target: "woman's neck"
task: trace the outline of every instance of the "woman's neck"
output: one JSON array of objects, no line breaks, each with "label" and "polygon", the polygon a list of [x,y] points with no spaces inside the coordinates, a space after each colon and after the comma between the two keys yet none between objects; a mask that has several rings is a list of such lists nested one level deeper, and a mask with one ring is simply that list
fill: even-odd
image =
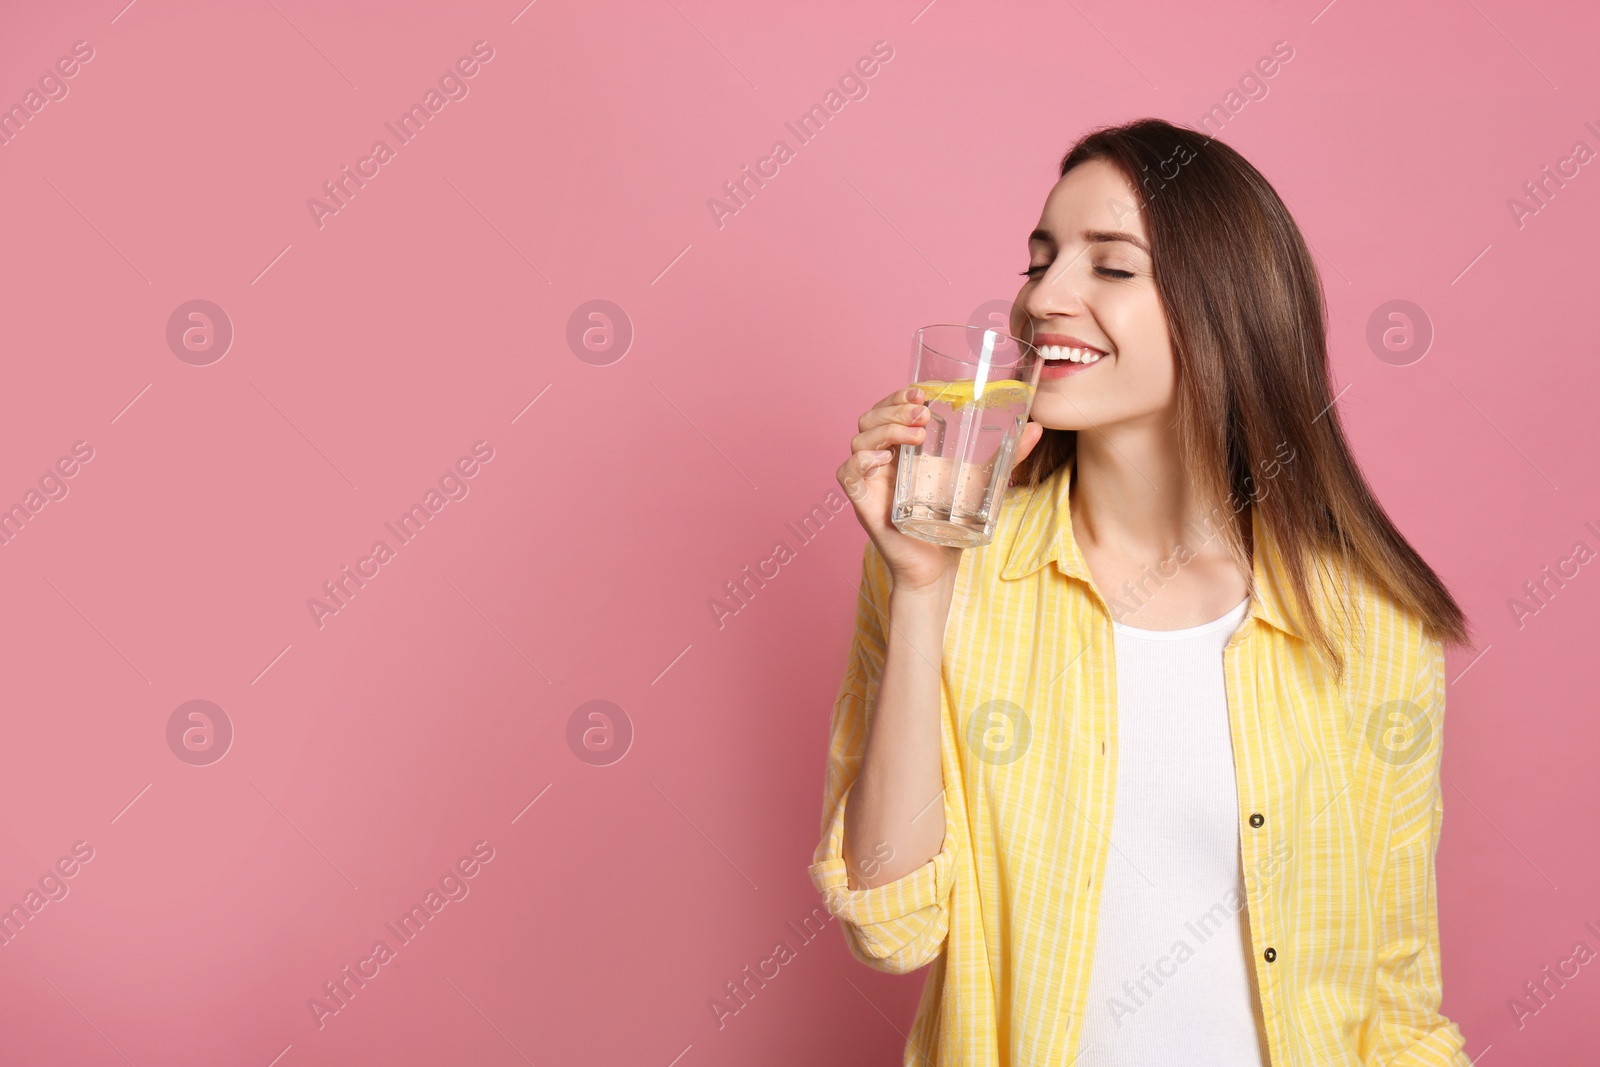
[{"label": "woman's neck", "polygon": [[1196,553],[1228,555],[1221,541],[1221,524],[1233,520],[1228,506],[1199,498],[1173,435],[1123,434],[1114,439],[1081,431],[1078,436],[1070,502],[1075,539],[1084,547],[1125,557],[1160,557],[1182,542]]}]

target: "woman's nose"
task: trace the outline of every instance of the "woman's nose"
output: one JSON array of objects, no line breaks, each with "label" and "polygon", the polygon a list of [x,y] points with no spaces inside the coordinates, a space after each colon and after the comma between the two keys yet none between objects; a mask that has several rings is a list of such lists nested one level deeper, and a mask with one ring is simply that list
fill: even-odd
[{"label": "woman's nose", "polygon": [[1081,314],[1085,306],[1078,290],[1078,280],[1073,271],[1052,265],[1042,274],[1038,283],[1034,286],[1024,302],[1024,307],[1034,322],[1041,322],[1057,316]]}]

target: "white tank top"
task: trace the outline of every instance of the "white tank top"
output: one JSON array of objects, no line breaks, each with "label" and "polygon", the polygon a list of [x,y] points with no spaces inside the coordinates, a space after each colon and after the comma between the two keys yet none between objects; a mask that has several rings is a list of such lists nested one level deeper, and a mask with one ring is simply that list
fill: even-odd
[{"label": "white tank top", "polygon": [[1077,1067],[1147,1067],[1154,1064],[1183,1064],[1187,1067],[1267,1067],[1267,1050],[1251,957],[1240,845],[1240,820],[1221,652],[1246,615],[1248,598],[1219,620],[1179,630],[1154,631],[1113,623],[1117,679],[1117,782],[1109,856],[1103,883],[1088,1002]]}]

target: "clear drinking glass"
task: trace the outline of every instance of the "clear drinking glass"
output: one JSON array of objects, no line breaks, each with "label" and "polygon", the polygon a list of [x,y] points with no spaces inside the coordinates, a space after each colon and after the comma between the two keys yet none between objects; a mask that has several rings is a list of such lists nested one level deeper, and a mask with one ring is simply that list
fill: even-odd
[{"label": "clear drinking glass", "polygon": [[930,410],[922,443],[901,445],[891,520],[902,533],[939,545],[967,548],[985,545],[991,540],[1010,473],[1012,457],[1036,392],[1042,360],[1032,344],[999,329],[940,323],[916,330],[911,380],[923,393],[922,403]]}]

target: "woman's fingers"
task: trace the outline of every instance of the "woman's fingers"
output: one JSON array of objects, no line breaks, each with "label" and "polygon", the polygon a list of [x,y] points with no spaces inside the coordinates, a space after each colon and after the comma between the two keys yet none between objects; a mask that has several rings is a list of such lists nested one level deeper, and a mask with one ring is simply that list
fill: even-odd
[{"label": "woman's fingers", "polygon": [[836,476],[841,487],[860,515],[863,506],[874,514],[867,520],[869,529],[876,524],[878,507],[867,502],[873,493],[874,486],[892,478],[894,455],[892,450],[868,450],[855,451],[838,469]]},{"label": "woman's fingers", "polygon": [[841,480],[850,474],[865,475],[877,468],[893,461],[893,451],[889,449],[877,450],[871,449],[855,450],[839,469],[838,474]]},{"label": "woman's fingers", "polygon": [[920,403],[900,403],[875,407],[862,415],[859,423],[861,432],[852,437],[851,451],[878,450],[892,445],[920,443],[926,436],[927,409]]},{"label": "woman's fingers", "polygon": [[911,399],[912,394],[921,397],[921,391],[910,386],[890,394],[868,409],[859,419],[858,429],[864,431],[875,425],[880,425],[888,421],[904,421],[920,410],[925,410],[923,403],[919,400],[915,401]]},{"label": "woman's fingers", "polygon": [[[837,478],[853,501],[861,499],[866,487],[892,475],[895,458],[900,444],[917,445],[924,439],[927,430],[920,424],[926,421],[927,409],[919,400],[911,400],[922,395],[920,390],[907,386],[886,396],[861,415],[858,421],[859,432],[850,441],[851,456],[838,469]],[[884,476],[874,476],[881,468],[886,472]]]}]

